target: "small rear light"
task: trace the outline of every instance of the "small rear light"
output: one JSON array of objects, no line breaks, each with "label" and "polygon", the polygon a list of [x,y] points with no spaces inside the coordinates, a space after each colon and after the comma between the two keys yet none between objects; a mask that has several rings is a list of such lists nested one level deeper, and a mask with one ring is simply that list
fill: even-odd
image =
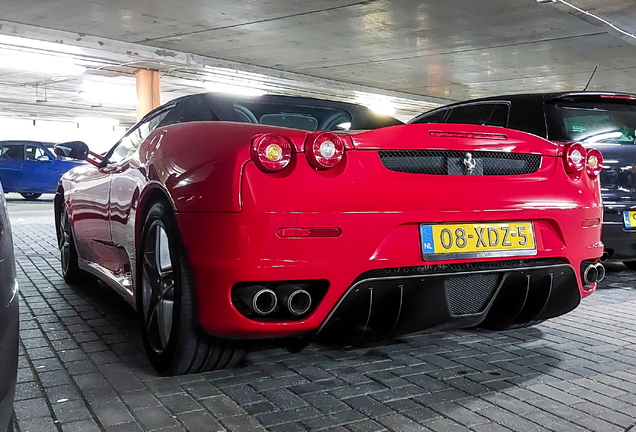
[{"label": "small rear light", "polygon": [[586,164],[586,150],[581,144],[575,143],[566,147],[564,154],[565,161],[566,171],[571,172],[580,172],[585,168]]},{"label": "small rear light", "polygon": [[254,137],[251,152],[251,156],[255,163],[262,171],[269,172],[276,172],[281,170],[289,164],[292,154],[291,144],[287,139],[281,136],[273,134],[265,134]]},{"label": "small rear light", "polygon": [[607,94],[605,95],[600,95],[600,98],[613,99],[632,100],[636,100],[636,97],[627,95],[613,95]]},{"label": "small rear light", "polygon": [[310,227],[308,228],[282,228],[278,229],[277,234],[280,237],[339,237],[341,234],[341,229],[336,227]]},{"label": "small rear light", "polygon": [[583,219],[582,223],[582,227],[585,228],[596,227],[600,225],[602,223],[601,222],[600,218],[592,218],[588,219]]},{"label": "small rear light", "polygon": [[586,170],[589,176],[593,178],[597,177],[600,173],[602,169],[603,159],[602,153],[596,149],[592,149],[587,152],[587,157]]},{"label": "small rear light", "polygon": [[506,134],[496,133],[464,132],[459,132],[437,131],[429,131],[429,135],[433,137],[440,137],[463,138],[490,139],[499,140],[507,140],[508,138]]},{"label": "small rear light", "polygon": [[319,169],[325,169],[334,167],[342,160],[345,149],[345,141],[337,135],[329,132],[328,132],[318,134],[309,145],[305,147],[305,152],[310,163],[315,167]]}]

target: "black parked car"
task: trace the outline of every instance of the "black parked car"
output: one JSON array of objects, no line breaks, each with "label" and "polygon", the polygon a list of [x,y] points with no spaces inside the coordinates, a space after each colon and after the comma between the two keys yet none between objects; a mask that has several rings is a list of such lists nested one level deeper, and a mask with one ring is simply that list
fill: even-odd
[{"label": "black parked car", "polygon": [[18,311],[18,287],[15,275],[15,266],[11,233],[2,186],[0,184],[0,431],[12,431],[13,402],[16,383],[18,356],[18,340],[19,334]]},{"label": "black parked car", "polygon": [[603,168],[600,177],[604,208],[604,215],[602,240],[605,245],[604,259],[622,260],[630,269],[636,269],[636,95],[620,93],[578,92],[553,93],[507,95],[471,100],[445,106],[425,113],[413,119],[409,123],[455,123],[500,126],[532,133],[558,143],[569,143],[576,142],[599,149],[603,156]]}]

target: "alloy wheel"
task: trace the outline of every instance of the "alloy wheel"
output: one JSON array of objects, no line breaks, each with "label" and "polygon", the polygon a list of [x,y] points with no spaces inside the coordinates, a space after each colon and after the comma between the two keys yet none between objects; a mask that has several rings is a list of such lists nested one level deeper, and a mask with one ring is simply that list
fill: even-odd
[{"label": "alloy wheel", "polygon": [[60,218],[59,231],[60,229],[59,238],[59,247],[61,254],[61,262],[63,271],[66,272],[69,266],[71,249],[71,238],[70,225],[67,212],[63,210]]},{"label": "alloy wheel", "polygon": [[170,255],[170,244],[165,228],[161,222],[155,221],[148,231],[144,245],[142,269],[142,289],[143,313],[145,329],[148,339],[153,350],[158,353],[163,352],[168,345],[172,331],[175,293],[175,273]]}]

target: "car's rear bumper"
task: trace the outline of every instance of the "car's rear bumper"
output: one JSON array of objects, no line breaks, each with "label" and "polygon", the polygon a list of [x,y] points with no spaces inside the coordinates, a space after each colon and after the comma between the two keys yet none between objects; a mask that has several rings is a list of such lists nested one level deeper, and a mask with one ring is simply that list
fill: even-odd
[{"label": "car's rear bumper", "polygon": [[[430,268],[452,264],[488,262],[516,262],[520,260],[560,259],[563,264],[558,269],[530,263],[533,277],[531,285],[552,275],[558,279],[565,271],[574,275],[568,279],[569,287],[549,295],[573,306],[594,290],[595,286],[582,287],[580,266],[583,261],[600,259],[603,249],[598,228],[581,228],[581,220],[600,218],[600,209],[577,208],[565,210],[529,210],[521,216],[507,212],[493,212],[469,215],[471,221],[529,220],[534,222],[537,248],[536,255],[496,259],[471,259],[423,262],[418,228],[420,223],[443,220],[460,220],[466,215],[434,214],[427,212],[364,213],[356,214],[310,212],[301,214],[279,213],[231,213],[181,214],[177,216],[195,280],[199,302],[200,322],[207,331],[219,337],[240,338],[259,338],[282,337],[316,331],[322,326],[348,291],[370,271],[391,271],[398,268]],[[298,321],[276,322],[247,318],[239,312],[233,303],[231,291],[234,284],[249,282],[264,283],[305,280],[328,280],[328,291],[310,315]],[[313,227],[340,227],[343,235],[333,238],[281,238],[276,235],[278,228],[290,226]],[[416,297],[428,314],[430,305],[439,292],[425,284],[420,284],[425,297]],[[436,276],[436,285],[453,276],[453,272]],[[535,290],[526,282],[519,282],[521,289]],[[476,324],[485,316],[471,317],[470,324]],[[501,284],[501,293],[509,291],[508,285]],[[459,325],[464,322],[447,316],[449,322],[454,321]],[[503,274],[500,270],[492,269],[492,273]],[[540,319],[538,313],[528,319]],[[525,264],[520,272],[527,271]],[[444,307],[441,303],[433,307]]]}]

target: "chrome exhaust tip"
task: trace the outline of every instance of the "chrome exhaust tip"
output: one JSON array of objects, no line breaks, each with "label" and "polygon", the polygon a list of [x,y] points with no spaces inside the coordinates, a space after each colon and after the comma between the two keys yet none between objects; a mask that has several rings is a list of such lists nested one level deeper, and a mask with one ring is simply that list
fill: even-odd
[{"label": "chrome exhaust tip", "polygon": [[583,279],[586,285],[590,285],[598,280],[598,270],[595,263],[587,267],[584,272]]},{"label": "chrome exhaust tip", "polygon": [[278,300],[276,294],[271,289],[259,286],[254,286],[250,288],[246,294],[246,303],[250,308],[251,310],[260,315],[267,315],[273,312],[277,308]]},{"label": "chrome exhaust tip", "polygon": [[310,310],[312,303],[311,295],[305,290],[295,285],[286,285],[288,284],[279,286],[276,290],[281,302],[289,313],[293,315],[298,316],[305,314]]},{"label": "chrome exhaust tip", "polygon": [[286,306],[288,311],[292,314],[298,316],[305,314],[310,308],[312,302],[310,294],[306,290],[302,289],[298,289],[290,294],[286,302]]},{"label": "chrome exhaust tip", "polygon": [[597,270],[597,282],[601,282],[605,278],[606,274],[606,270],[603,264],[599,263],[598,263],[595,265]]},{"label": "chrome exhaust tip", "polygon": [[607,251],[604,251],[600,259],[600,262],[603,263],[605,262],[609,259],[610,255]]}]

